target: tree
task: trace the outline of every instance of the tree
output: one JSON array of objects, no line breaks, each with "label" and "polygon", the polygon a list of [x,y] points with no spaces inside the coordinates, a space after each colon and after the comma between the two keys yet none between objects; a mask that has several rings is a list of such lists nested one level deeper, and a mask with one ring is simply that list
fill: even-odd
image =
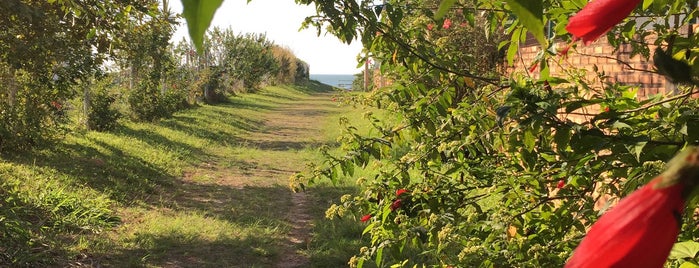
[{"label": "tree", "polygon": [[58,129],[57,125],[62,118],[65,100],[75,95],[75,85],[85,82],[100,71],[100,67],[109,54],[109,47],[121,36],[120,30],[132,15],[148,12],[150,7],[142,1],[137,0],[116,2],[112,1],[54,1],[10,0],[0,2],[0,24],[4,27],[0,37],[0,64],[3,80],[1,99],[5,104],[0,109],[0,150],[23,150],[52,137]]}]

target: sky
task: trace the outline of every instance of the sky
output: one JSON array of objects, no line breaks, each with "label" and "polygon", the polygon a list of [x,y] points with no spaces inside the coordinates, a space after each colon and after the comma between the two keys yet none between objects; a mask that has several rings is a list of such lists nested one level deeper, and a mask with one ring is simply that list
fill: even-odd
[{"label": "sky", "polygon": [[[296,5],[294,0],[253,0],[248,4],[246,0],[225,0],[216,13],[210,27],[218,26],[224,29],[230,27],[235,33],[265,33],[269,39],[282,46],[290,48],[296,56],[310,65],[310,74],[353,74],[361,72],[357,66],[357,56],[362,50],[361,42],[355,41],[349,46],[341,42],[333,35],[322,33],[319,37],[315,28],[306,29],[299,31],[302,22],[307,16],[315,14],[315,8],[311,6],[304,6]],[[177,42],[184,37],[189,38],[186,23],[182,20],[173,37],[173,41]],[[181,14],[182,6],[180,1],[175,0],[170,3],[172,11]]]}]

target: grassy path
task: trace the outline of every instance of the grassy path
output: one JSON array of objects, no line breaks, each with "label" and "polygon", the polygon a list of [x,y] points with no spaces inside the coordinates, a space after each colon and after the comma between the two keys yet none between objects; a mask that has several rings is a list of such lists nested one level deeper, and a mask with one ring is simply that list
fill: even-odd
[{"label": "grassy path", "polygon": [[[207,130],[222,135],[206,147],[200,148],[203,158],[191,168],[184,169],[183,176],[175,180],[172,187],[159,189],[159,201],[145,207],[139,206],[126,208],[121,212],[126,215],[124,227],[114,234],[123,253],[106,257],[105,262],[114,266],[135,265],[166,267],[308,267],[309,257],[301,252],[309,245],[311,216],[308,211],[308,198],[305,193],[294,194],[287,188],[289,176],[302,169],[308,161],[317,158],[317,147],[332,142],[332,133],[328,133],[328,127],[338,121],[334,120],[344,110],[331,101],[331,93],[307,93],[271,88],[257,94],[242,96],[249,103],[248,107],[233,104],[203,108],[210,126],[223,125],[230,120],[239,130],[224,128]],[[241,117],[249,122],[236,122]]]},{"label": "grassy path", "polygon": [[0,158],[0,211],[11,212],[4,215],[3,228],[14,228],[8,237],[0,236],[0,266],[63,267],[342,267],[357,248],[363,226],[350,217],[334,221],[323,220],[325,209],[345,193],[357,190],[350,184],[337,186],[315,185],[307,193],[295,194],[288,188],[289,176],[304,169],[307,163],[320,160],[319,146],[335,144],[335,139],[339,134],[338,119],[342,116],[357,118],[360,112],[332,101],[333,92],[319,90],[320,84],[309,87],[270,87],[253,94],[243,94],[226,103],[212,106],[206,105],[178,113],[172,118],[153,123],[124,122],[117,130],[110,132],[72,132],[53,147]]}]

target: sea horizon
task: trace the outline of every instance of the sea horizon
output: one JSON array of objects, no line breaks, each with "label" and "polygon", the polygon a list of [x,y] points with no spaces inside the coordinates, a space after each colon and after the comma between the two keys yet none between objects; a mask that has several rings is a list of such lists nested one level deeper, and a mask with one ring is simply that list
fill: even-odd
[{"label": "sea horizon", "polygon": [[352,89],[352,83],[354,79],[354,74],[310,74],[310,79],[319,81],[319,82],[335,87],[346,89]]}]

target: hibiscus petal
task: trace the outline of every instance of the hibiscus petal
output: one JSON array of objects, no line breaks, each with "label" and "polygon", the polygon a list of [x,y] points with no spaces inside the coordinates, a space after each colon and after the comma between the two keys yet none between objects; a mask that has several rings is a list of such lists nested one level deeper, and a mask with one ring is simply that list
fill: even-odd
[{"label": "hibiscus petal", "polygon": [[565,267],[662,267],[666,260],[679,232],[679,226],[677,217],[682,211],[685,204],[681,194],[686,185],[679,183],[665,188],[655,189],[653,188],[662,179],[658,177],[648,184],[620,201],[615,207],[605,214],[594,224],[576,250]]},{"label": "hibiscus petal", "polygon": [[630,14],[633,10],[639,4],[641,0],[594,0],[590,2],[581,10],[577,14],[570,18],[566,30],[574,36],[583,40],[586,45],[594,41],[611,29],[612,27],[620,22]]}]

